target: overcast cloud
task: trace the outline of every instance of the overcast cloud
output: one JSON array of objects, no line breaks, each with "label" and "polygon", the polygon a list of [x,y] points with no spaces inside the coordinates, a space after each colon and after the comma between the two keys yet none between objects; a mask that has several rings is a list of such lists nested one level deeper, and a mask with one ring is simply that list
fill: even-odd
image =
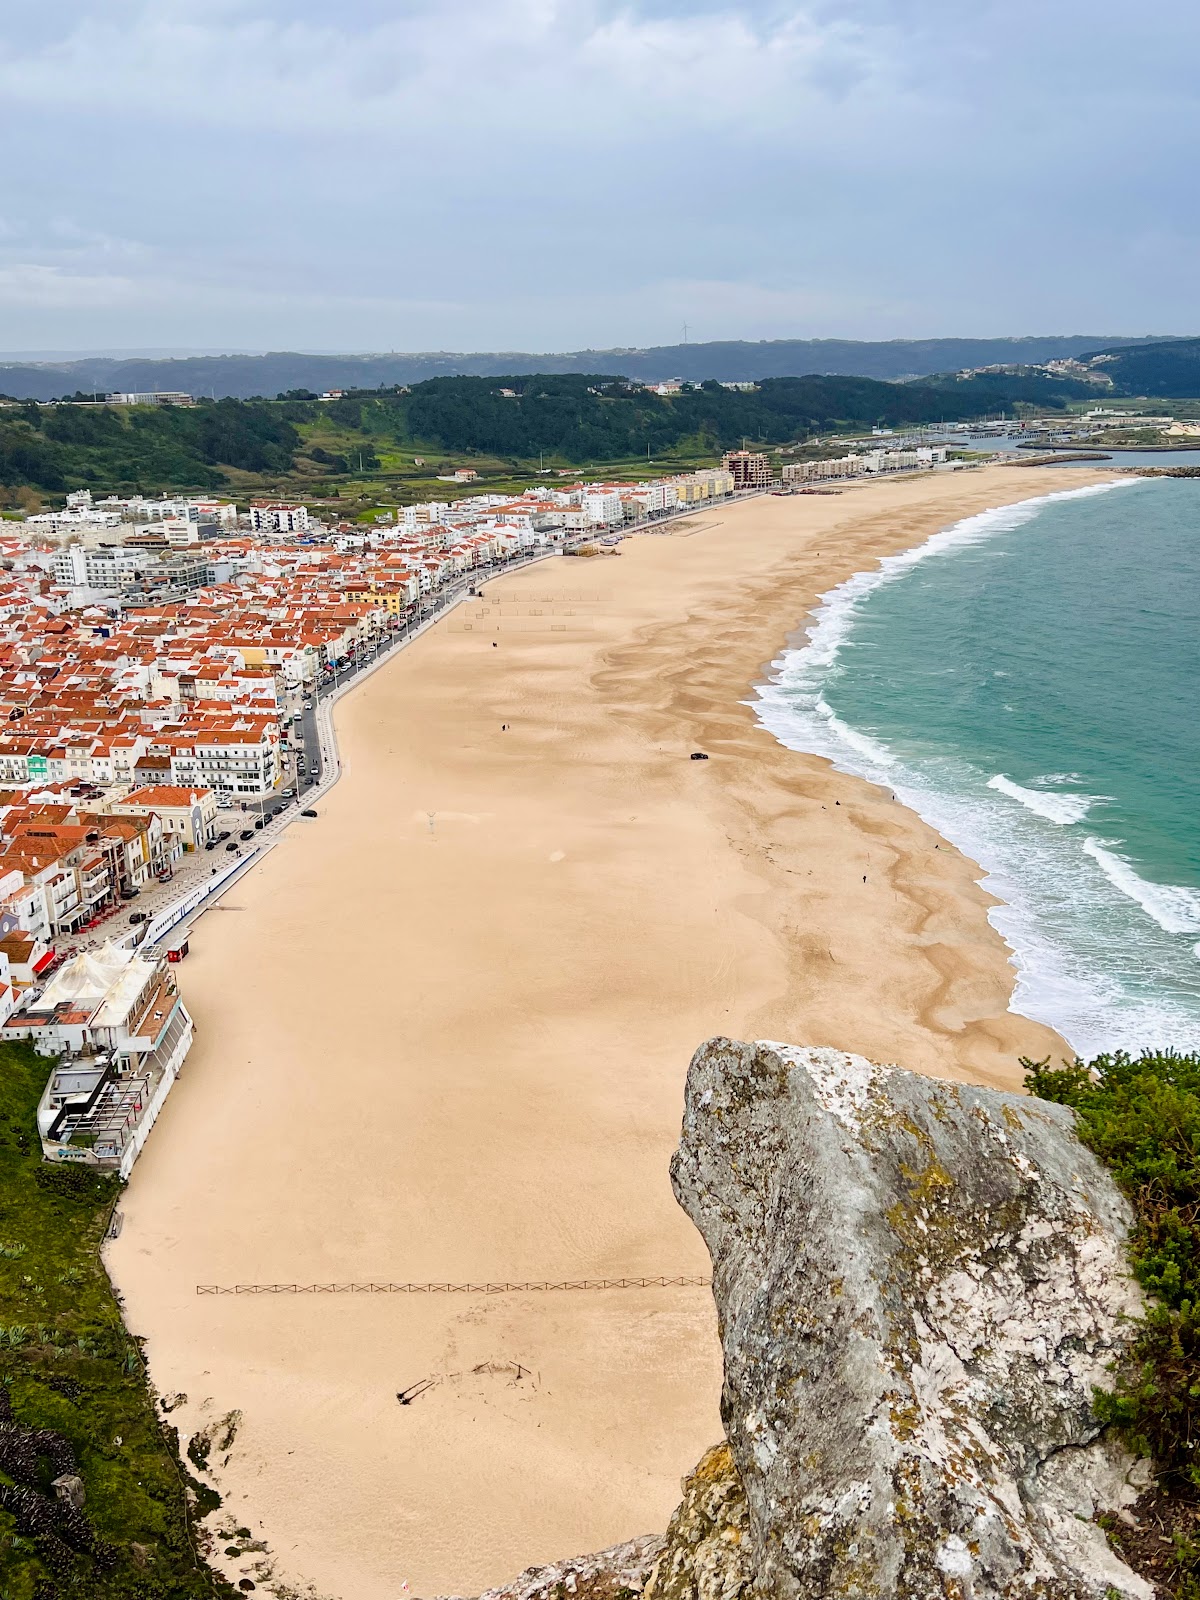
[{"label": "overcast cloud", "polygon": [[546,349],[675,342],[685,321],[691,338],[1199,331],[1196,154],[1200,125],[1200,6],[1180,0],[1133,8],[1124,0],[729,0],[173,0],[7,0],[0,15],[0,351],[125,348]]}]

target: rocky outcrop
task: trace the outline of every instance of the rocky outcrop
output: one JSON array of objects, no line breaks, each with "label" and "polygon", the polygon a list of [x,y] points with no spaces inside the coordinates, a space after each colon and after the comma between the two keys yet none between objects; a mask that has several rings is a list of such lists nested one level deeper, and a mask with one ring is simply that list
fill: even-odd
[{"label": "rocky outcrop", "polygon": [[662,1535],[649,1535],[627,1542],[590,1556],[566,1559],[546,1566],[528,1569],[512,1582],[486,1591],[477,1600],[631,1600],[642,1593],[653,1564],[665,1547]]},{"label": "rocky outcrop", "polygon": [[486,1591],[478,1600],[635,1600],[739,1600],[753,1588],[746,1500],[728,1445],[724,1442],[710,1450],[683,1484],[683,1499],[665,1535],[646,1536],[592,1555],[528,1569],[511,1583]]},{"label": "rocky outcrop", "polygon": [[1150,1600],[1155,1590],[1119,1559],[1095,1519],[1111,1511],[1120,1530],[1140,1527],[1128,1510],[1150,1482],[1149,1463],[1133,1460],[1095,1419],[1091,1398],[1131,1344],[1143,1302],[1126,1266],[1125,1241],[1133,1216],[1109,1177],[1075,1136],[1069,1110],[1037,1100],[927,1078],[836,1051],[714,1039],[697,1051],[689,1070],[683,1136],[671,1168],[676,1197],[703,1234],[711,1255],[725,1366],[722,1408],[727,1434],[683,1483],[683,1499],[664,1537],[647,1537],[594,1556],[532,1570],[480,1600],[976,1600]]},{"label": "rocky outcrop", "polygon": [[1050,1600],[1149,1600],[1153,1591],[1115,1556],[1092,1517],[1134,1501],[1145,1478],[1096,1423],[1090,1397],[1127,1346],[1140,1299],[1124,1264],[1129,1210],[1107,1175],[1075,1138],[1068,1110],[1022,1097],[932,1080],[841,1053],[717,1039],[699,1049],[689,1071],[683,1138],[671,1169],[676,1195],[709,1244],[725,1361],[722,1404],[731,1458],[706,1528],[700,1494],[680,1510],[647,1587],[656,1600],[739,1595],[748,1586],[771,1600],[822,1600],[842,1596],[929,1600],[1035,1596]]},{"label": "rocky outcrop", "polygon": [[754,1571],[746,1496],[728,1444],[724,1442],[710,1450],[683,1484],[683,1499],[670,1524],[663,1547],[652,1568],[644,1591],[646,1600],[739,1600],[754,1593]]}]

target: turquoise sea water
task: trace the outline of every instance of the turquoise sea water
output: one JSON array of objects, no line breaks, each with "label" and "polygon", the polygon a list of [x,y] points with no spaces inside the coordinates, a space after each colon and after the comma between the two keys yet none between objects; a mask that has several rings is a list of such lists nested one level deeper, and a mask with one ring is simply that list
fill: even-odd
[{"label": "turquoise sea water", "polygon": [[885,785],[985,867],[987,888],[1004,902],[990,915],[1014,951],[1018,980],[1012,1008],[1057,1027],[1080,1053],[1148,1045],[1200,1048],[1200,480],[1129,480],[1052,495],[967,519],[824,596],[804,646],[781,656],[757,703],[760,719],[784,744],[828,756],[841,768]]}]

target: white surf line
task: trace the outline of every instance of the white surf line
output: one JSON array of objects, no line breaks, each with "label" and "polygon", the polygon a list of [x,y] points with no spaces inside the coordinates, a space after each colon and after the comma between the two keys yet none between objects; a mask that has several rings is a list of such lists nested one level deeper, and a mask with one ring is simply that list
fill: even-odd
[{"label": "white surf line", "polygon": [[1010,780],[1003,774],[997,774],[988,780],[987,787],[1008,796],[1035,814],[1058,825],[1069,825],[1082,820],[1098,798],[1094,796],[1029,789]]},{"label": "white surf line", "polygon": [[1090,837],[1084,842],[1083,851],[1094,860],[1111,883],[1123,894],[1138,905],[1148,917],[1167,933],[1180,934],[1200,932],[1200,890],[1155,882],[1142,878],[1129,862],[1109,849],[1098,838]]}]

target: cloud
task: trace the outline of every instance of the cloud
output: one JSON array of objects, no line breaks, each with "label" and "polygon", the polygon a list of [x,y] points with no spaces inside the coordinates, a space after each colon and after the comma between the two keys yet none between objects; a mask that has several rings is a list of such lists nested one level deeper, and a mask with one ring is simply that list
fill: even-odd
[{"label": "cloud", "polygon": [[139,344],[562,348],[673,340],[685,319],[696,337],[1026,331],[1090,324],[1099,331],[1190,325],[1200,225],[1184,203],[1199,116],[1193,61],[1200,46],[1200,7],[1162,0],[1131,25],[1116,0],[784,0],[340,0],[9,0],[0,23],[0,139],[32,155],[8,166],[0,238],[0,347]]},{"label": "cloud", "polygon": [[413,0],[400,14],[353,6],[285,9],[249,0],[204,5],[154,2],[103,7],[100,12],[65,10],[60,31],[0,54],[0,94],[11,104],[46,107],[75,94],[95,115],[144,125],[166,98],[189,124],[313,136],[426,128],[432,138],[469,127],[544,136],[555,116],[554,137],[620,136],[628,127],[623,114],[636,111],[635,123],[660,122],[685,110],[693,127],[745,118],[751,127],[791,124],[811,107],[842,98],[887,70],[886,28],[817,21],[802,7],[758,15],[743,7],[649,15],[630,7],[562,0]]},{"label": "cloud", "polygon": [[112,275],[69,273],[54,266],[33,262],[17,262],[0,267],[0,307],[12,310],[60,310],[64,309],[128,307],[135,304],[140,292],[139,284],[134,279]]}]

